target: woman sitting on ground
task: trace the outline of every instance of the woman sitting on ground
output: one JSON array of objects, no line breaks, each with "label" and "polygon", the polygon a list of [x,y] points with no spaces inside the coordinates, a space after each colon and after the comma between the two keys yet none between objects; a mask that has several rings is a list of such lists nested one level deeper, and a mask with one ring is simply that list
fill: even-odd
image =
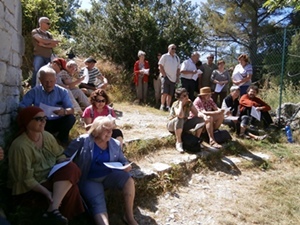
[{"label": "woman sitting on ground", "polygon": [[[86,130],[88,130],[90,127],[95,118],[99,117],[100,116],[109,116],[109,115],[115,118],[116,118],[116,116],[115,111],[107,104],[110,104],[110,100],[109,97],[106,92],[102,89],[98,89],[91,93],[90,97],[90,101],[91,105],[86,108],[83,113],[82,116],[84,120]],[[123,146],[123,134],[121,130],[119,129],[114,128],[113,130],[112,137],[120,141],[121,147]]]},{"label": "woman sitting on ground", "polygon": [[108,117],[96,117],[87,134],[82,135],[70,143],[65,153],[67,156],[71,156],[78,150],[77,155],[74,160],[81,170],[82,174],[80,182],[80,190],[92,214],[97,225],[107,225],[109,224],[105,200],[105,189],[117,189],[122,190],[125,202],[125,215],[123,219],[128,225],[138,225],[133,216],[133,207],[135,191],[134,181],[129,172],[131,170],[131,166],[129,166],[123,170],[121,169],[110,169],[103,164],[106,162],[119,162],[123,165],[129,164],[127,160],[124,156],[119,142],[111,137],[115,125],[112,119]]},{"label": "woman sitting on ground", "polygon": [[[196,135],[199,139],[202,132],[202,129],[205,124],[205,120],[203,119],[204,115],[200,112],[198,112],[193,103],[188,97],[187,89],[183,88],[178,88],[175,92],[175,99],[179,99],[173,103],[170,112],[170,119],[167,124],[167,128],[170,132],[175,133],[176,139],[176,150],[181,153],[183,153],[183,145],[181,136],[183,132],[187,132],[194,128],[198,125],[196,131]],[[195,116],[189,119],[190,112]],[[200,150],[200,144],[199,147]]]},{"label": "woman sitting on ground", "polygon": [[18,122],[20,130],[19,135],[13,142],[10,147],[8,155],[9,165],[9,185],[12,188],[13,202],[17,204],[32,206],[32,202],[39,202],[38,206],[42,208],[45,207],[46,212],[43,215],[43,219],[52,224],[68,224],[68,220],[84,212],[84,209],[77,184],[79,180],[81,173],[78,167],[72,162],[61,168],[48,178],[49,172],[55,164],[66,160],[62,147],[58,144],[53,136],[44,130],[47,118],[43,110],[35,106],[30,106],[21,110],[18,116]]}]

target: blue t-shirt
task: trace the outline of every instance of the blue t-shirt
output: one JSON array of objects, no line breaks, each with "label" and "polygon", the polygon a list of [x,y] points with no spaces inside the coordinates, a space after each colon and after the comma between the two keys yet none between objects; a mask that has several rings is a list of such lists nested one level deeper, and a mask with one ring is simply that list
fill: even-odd
[{"label": "blue t-shirt", "polygon": [[108,175],[112,170],[104,165],[103,162],[109,162],[110,160],[109,148],[103,149],[102,149],[94,143],[93,153],[93,157],[90,169],[88,176],[88,178],[99,178]]}]

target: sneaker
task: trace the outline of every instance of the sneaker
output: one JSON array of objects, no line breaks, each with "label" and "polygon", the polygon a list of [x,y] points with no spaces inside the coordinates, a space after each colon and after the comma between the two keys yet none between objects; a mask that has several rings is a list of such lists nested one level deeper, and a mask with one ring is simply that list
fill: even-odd
[{"label": "sneaker", "polygon": [[170,112],[170,107],[168,105],[166,108],[167,113],[168,112]]},{"label": "sneaker", "polygon": [[160,107],[161,112],[162,111],[164,111],[164,106],[162,104]]},{"label": "sneaker", "polygon": [[178,152],[183,153],[184,151],[182,145],[182,143],[176,143],[176,149]]},{"label": "sneaker", "polygon": [[56,210],[54,210],[50,212],[46,212],[42,215],[42,219],[43,219],[48,223],[49,221],[49,224],[62,225],[68,225],[68,219],[63,216],[59,211],[57,208]]},{"label": "sneaker", "polygon": [[268,136],[266,135],[261,135],[263,136],[258,136],[254,139],[257,140],[263,140]]},{"label": "sneaker", "polygon": [[240,133],[239,138],[244,139],[251,139],[251,137],[246,134],[241,134]]}]

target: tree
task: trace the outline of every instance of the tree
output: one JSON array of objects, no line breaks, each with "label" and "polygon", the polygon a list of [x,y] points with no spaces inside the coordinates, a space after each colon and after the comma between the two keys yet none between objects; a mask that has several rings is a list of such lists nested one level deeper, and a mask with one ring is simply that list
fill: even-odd
[{"label": "tree", "polygon": [[[261,62],[261,58],[258,57],[258,53],[264,49],[261,49],[263,41],[263,37],[268,34],[274,33],[279,29],[275,25],[283,21],[273,21],[276,16],[282,15],[283,11],[277,10],[271,12],[264,8],[263,5],[264,1],[260,0],[253,0],[249,1],[241,0],[208,0],[207,3],[203,4],[202,11],[202,16],[203,20],[207,21],[206,26],[204,29],[209,42],[216,39],[226,43],[236,43],[241,47],[246,49],[248,54],[250,55],[250,59],[254,67]],[[258,79],[261,77],[254,72],[254,79]],[[284,19],[288,19],[287,15]]]},{"label": "tree", "polygon": [[268,8],[271,11],[273,11],[280,8],[291,7],[292,7],[297,11],[299,11],[300,9],[300,4],[299,0],[267,0],[264,4],[263,6]]},{"label": "tree", "polygon": [[168,44],[175,43],[180,48],[179,55],[183,56],[190,55],[191,51],[198,48],[201,42],[202,33],[201,30],[201,24],[199,20],[199,16],[196,12],[197,6],[193,6],[189,1],[182,0],[176,1],[167,1],[164,3],[158,0],[122,0],[118,1],[110,0],[104,0],[100,1],[92,1],[92,7],[90,11],[80,11],[78,16],[79,24],[78,35],[75,39],[76,47],[76,51],[81,53],[86,56],[91,55],[95,55],[99,57],[111,59],[114,62],[124,65],[128,69],[132,70],[133,64],[137,57],[137,53],[140,48],[147,53],[147,58],[153,62],[157,52],[166,52]]}]

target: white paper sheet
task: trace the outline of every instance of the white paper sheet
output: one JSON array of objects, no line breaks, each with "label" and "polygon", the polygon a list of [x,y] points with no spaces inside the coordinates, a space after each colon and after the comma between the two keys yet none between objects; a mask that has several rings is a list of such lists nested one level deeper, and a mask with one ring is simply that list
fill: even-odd
[{"label": "white paper sheet", "polygon": [[71,162],[72,162],[77,153],[77,150],[72,156],[71,158],[63,162],[57,164],[53,166],[50,172],[49,173],[48,178],[58,170],[63,167],[70,163]]},{"label": "white paper sheet", "polygon": [[203,72],[199,69],[198,69],[196,74],[193,74],[192,79],[196,81],[198,79],[199,75],[201,75]]},{"label": "white paper sheet", "polygon": [[215,88],[215,92],[218,93],[220,93],[225,85],[226,84],[216,84]]},{"label": "white paper sheet", "polygon": [[84,79],[81,83],[87,84],[89,81],[89,75],[88,70],[86,67],[83,72]]},{"label": "white paper sheet", "polygon": [[259,121],[261,120],[261,112],[257,110],[256,109],[254,106],[252,106],[251,111],[251,116],[255,118]]},{"label": "white paper sheet", "polygon": [[44,112],[48,118],[58,117],[59,116],[52,111],[59,110],[61,109],[61,107],[56,107],[45,105],[47,104],[40,103],[39,107],[42,109],[43,109]]},{"label": "white paper sheet", "polygon": [[238,120],[239,117],[237,116],[228,116],[224,118],[230,120],[234,121]]},{"label": "white paper sheet", "polygon": [[132,163],[132,161],[130,164],[124,165],[122,163],[118,162],[104,162],[106,163],[102,163],[107,167],[112,169],[116,169],[123,170],[129,167]]},{"label": "white paper sheet", "polygon": [[149,75],[149,69],[143,69],[144,74]]}]

